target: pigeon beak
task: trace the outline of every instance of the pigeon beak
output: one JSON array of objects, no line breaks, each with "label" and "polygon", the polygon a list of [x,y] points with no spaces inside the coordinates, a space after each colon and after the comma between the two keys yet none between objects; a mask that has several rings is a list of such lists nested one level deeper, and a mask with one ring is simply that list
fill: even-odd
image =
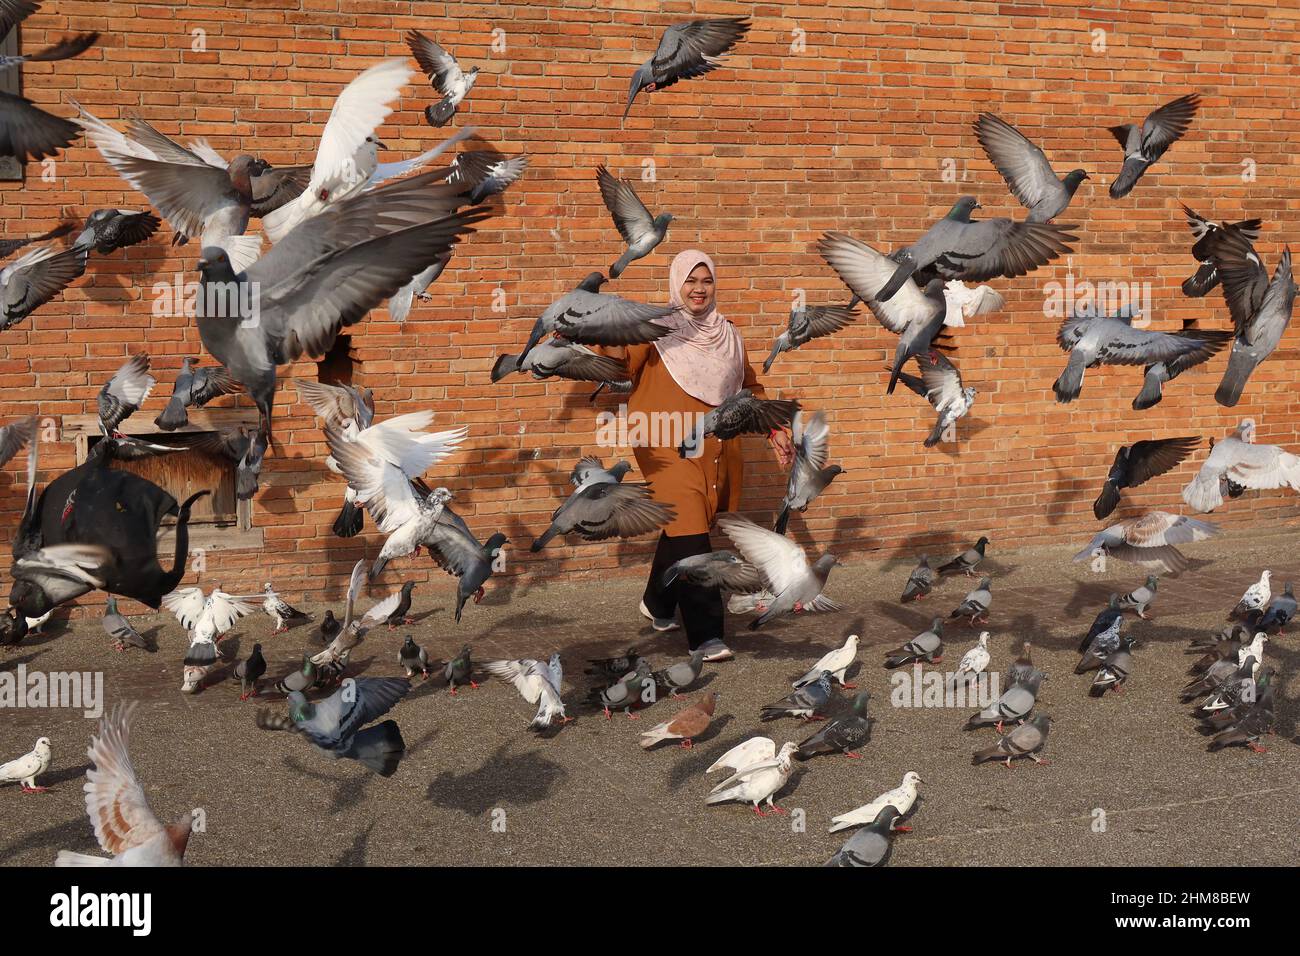
[{"label": "pigeon beak", "polygon": [[387,150],[389,148],[382,141],[376,140],[375,143],[377,149],[383,150]]}]

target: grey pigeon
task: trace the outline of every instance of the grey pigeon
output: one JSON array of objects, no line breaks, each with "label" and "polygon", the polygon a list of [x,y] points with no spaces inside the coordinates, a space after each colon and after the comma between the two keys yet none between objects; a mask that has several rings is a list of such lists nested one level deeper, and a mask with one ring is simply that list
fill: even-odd
[{"label": "grey pigeon", "polygon": [[1145,367],[1142,387],[1139,393],[1134,399],[1131,406],[1135,410],[1144,410],[1159,404],[1163,397],[1163,386],[1190,368],[1194,367],[1202,361],[1198,354],[1193,352],[1172,360],[1153,363]]},{"label": "grey pigeon", "polygon": [[1135,610],[1139,618],[1146,619],[1146,611],[1154,601],[1157,595],[1158,585],[1158,575],[1149,575],[1144,584],[1136,588],[1127,594],[1120,597],[1120,605],[1126,609],[1131,608]]},{"label": "grey pigeon", "polygon": [[706,652],[696,649],[686,661],[675,663],[664,669],[654,672],[653,676],[657,690],[661,693],[666,692],[671,697],[679,696],[681,691],[689,689],[700,677]]},{"label": "grey pigeon", "polygon": [[1095,516],[1099,520],[1108,517],[1119,503],[1121,489],[1136,487],[1178,466],[1200,443],[1199,437],[1189,436],[1169,439],[1138,441],[1120,448],[1117,452],[1102,489],[1092,508]]},{"label": "grey pigeon", "polygon": [[260,643],[255,643],[252,652],[246,660],[238,662],[234,669],[234,676],[241,680],[241,693],[240,700],[245,701],[258,695],[258,682],[265,673],[267,668]]},{"label": "grey pigeon", "polygon": [[930,567],[928,555],[922,555],[917,565],[910,574],[900,599],[902,603],[907,603],[922,599],[930,593],[936,580],[936,572]]},{"label": "grey pigeon", "polygon": [[657,530],[675,519],[675,510],[653,499],[648,483],[612,483],[604,482],[577,489],[553,514],[551,524],[543,534],[533,541],[530,550],[536,554],[555,536],[576,533],[588,541],[634,537]]},{"label": "grey pigeon", "polygon": [[1047,715],[1038,715],[1030,721],[1017,726],[992,746],[973,754],[972,765],[991,760],[997,760],[1010,769],[1013,758],[1028,757],[1040,765],[1049,762],[1039,756],[1045,745],[1052,718]]},{"label": "grey pigeon", "polygon": [[1135,643],[1130,639],[1126,639],[1119,648],[1106,657],[1101,663],[1089,691],[1090,697],[1102,697],[1108,689],[1117,693],[1121,691],[1129,676],[1132,668],[1131,652]]},{"label": "grey pigeon", "polygon": [[136,411],[148,397],[157,381],[149,374],[150,362],[148,353],[139,353],[127,360],[101,389],[97,397],[97,406],[100,431],[106,436],[119,434],[116,427]]},{"label": "grey pigeon", "polygon": [[981,113],[973,125],[977,138],[989,159],[1006,182],[1013,195],[1029,212],[1026,221],[1031,223],[1050,222],[1065,211],[1082,181],[1089,178],[1086,171],[1080,168],[1073,169],[1062,179],[1058,179],[1042,150],[1013,126],[991,113]]},{"label": "grey pigeon", "polygon": [[1236,707],[1245,698],[1253,699],[1256,688],[1256,683],[1253,675],[1258,662],[1254,656],[1248,654],[1233,675],[1220,682],[1201,702],[1195,709],[1194,713],[1199,717],[1203,718],[1215,713]]},{"label": "grey pigeon", "polygon": [[795,453],[787,483],[787,488],[774,528],[778,534],[786,534],[790,511],[805,512],[813,500],[818,497],[843,470],[840,466],[828,464],[830,430],[823,412],[818,411],[807,417],[801,412],[796,412],[792,421],[792,436]]},{"label": "grey pigeon", "polygon": [[626,245],[626,250],[610,268],[609,278],[617,279],[630,263],[649,255],[665,238],[673,217],[669,212],[652,216],[629,181],[615,178],[602,164],[597,169],[597,179],[602,199]]},{"label": "grey pigeon", "polygon": [[[0,331],[8,330],[51,300],[85,272],[87,257],[86,249],[74,245],[62,250],[52,246],[42,246],[25,253],[0,269]],[[0,94],[0,156],[7,155],[3,150],[4,94]]]},{"label": "grey pigeon", "polygon": [[1058,402],[1068,403],[1079,397],[1086,369],[1104,365],[1151,365],[1181,360],[1184,367],[1204,362],[1223,348],[1231,337],[1229,333],[1211,330],[1190,330],[1177,333],[1163,332],[1133,327],[1130,317],[1072,314],[1062,325],[1057,335],[1058,346],[1070,355],[1067,366],[1052,387]]},{"label": "grey pigeon", "polygon": [[451,252],[446,252],[437,257],[433,263],[417,274],[388,299],[387,306],[391,319],[400,325],[407,319],[416,298],[426,302],[433,297],[426,291],[442,275],[451,259]]},{"label": "grey pigeon", "polygon": [[105,612],[102,623],[104,629],[113,639],[113,646],[115,650],[122,651],[128,645],[139,648],[148,648],[145,640],[124,616],[119,612],[116,598],[110,595],[106,602]]},{"label": "grey pigeon", "polygon": [[756,568],[732,552],[725,549],[704,554],[689,556],[679,560],[665,569],[663,583],[666,588],[679,578],[689,584],[699,587],[723,590],[736,593],[754,593],[762,588],[761,578]]},{"label": "grey pigeon", "polygon": [[442,96],[436,104],[426,107],[425,112],[426,119],[431,126],[439,128],[450,122],[457,110],[476,82],[479,72],[477,67],[471,69],[468,73],[464,72],[455,58],[434,41],[415,30],[411,30],[404,36],[408,46],[420,69],[430,78],[432,87]]},{"label": "grey pigeon", "polygon": [[[172,440],[194,450],[239,466],[243,463],[249,454],[254,441],[242,424],[234,430],[192,433],[178,436]],[[236,467],[236,495],[241,500],[250,499],[257,489],[256,476],[248,470]]]},{"label": "grey pigeon", "polygon": [[930,627],[893,651],[888,652],[884,666],[890,669],[923,660],[932,663],[941,662],[944,648],[943,639],[943,618],[936,617],[932,621]]},{"label": "grey pigeon", "polygon": [[620,483],[632,467],[628,461],[621,460],[606,468],[601,459],[594,456],[586,456],[578,461],[570,475],[570,481],[577,490],[589,485],[604,483]]},{"label": "grey pigeon", "polygon": [[868,691],[861,691],[855,696],[851,711],[830,721],[799,744],[795,756],[800,760],[807,760],[816,755],[841,753],[850,758],[857,758],[861,755],[854,752],[869,742],[874,721],[868,714],[870,695]]},{"label": "grey pigeon", "polygon": [[155,424],[163,430],[170,431],[186,426],[189,422],[187,409],[202,407],[218,396],[235,393],[240,390],[239,384],[220,366],[197,367],[195,358],[185,357],[176,378],[171,396],[166,407],[155,419]]},{"label": "grey pigeon", "polygon": [[373,726],[366,726],[392,709],[411,690],[409,681],[397,678],[349,678],[334,694],[313,704],[299,691],[290,692],[288,718],[260,710],[256,723],[261,729],[294,731],[300,734],[320,752],[336,759],[355,759],[383,777],[390,777],[396,770],[405,750],[405,745],[396,721],[389,719]]},{"label": "grey pigeon", "polygon": [[897,264],[894,273],[874,297],[879,302],[888,302],[916,272],[931,269],[943,278],[982,281],[997,277],[1013,278],[1025,275],[1071,250],[1068,243],[1078,239],[1068,231],[1074,227],[1038,222],[1017,222],[1005,217],[973,221],[970,214],[981,207],[974,197],[964,196],[957,201],[946,215],[911,245],[895,251],[890,256]]},{"label": "grey pigeon", "polygon": [[283,694],[306,691],[314,685],[317,675],[316,668],[308,654],[304,654],[301,666],[288,674],[273,686],[276,691]]},{"label": "grey pigeon", "polygon": [[1201,216],[1186,205],[1181,204],[1195,242],[1191,252],[1198,264],[1198,270],[1182,284],[1182,292],[1189,297],[1204,297],[1222,281],[1217,268],[1215,247],[1224,235],[1236,233],[1241,235],[1246,241],[1252,243],[1258,239],[1262,225],[1261,219],[1253,219],[1232,223],[1218,223]]},{"label": "grey pigeon", "polygon": [[986,726],[995,726],[1000,733],[1004,724],[1015,721],[1023,721],[1033,709],[1043,680],[1047,678],[1046,674],[1040,671],[1035,671],[1028,679],[1015,683],[1005,691],[996,702],[969,718],[965,726],[968,731]]},{"label": "grey pigeon", "polygon": [[831,867],[855,867],[864,868],[884,866],[888,864],[892,851],[894,825],[899,815],[896,806],[885,806],[870,824],[855,831],[824,866]]},{"label": "grey pigeon", "polygon": [[703,76],[722,65],[721,57],[745,36],[750,26],[749,19],[742,17],[699,19],[671,26],[666,29],[653,56],[642,64],[632,76],[623,120],[625,120],[637,95],[644,90],[650,92],[666,88],[681,80]]},{"label": "grey pigeon", "polygon": [[1248,380],[1255,368],[1273,353],[1290,323],[1297,291],[1292,275],[1290,250],[1286,249],[1281,256],[1271,282],[1261,259],[1243,235],[1235,234],[1224,238],[1216,244],[1216,264],[1223,283],[1223,290],[1235,328],[1228,364],[1214,398],[1221,406],[1232,407],[1237,404]]},{"label": "grey pigeon", "polygon": [[418,671],[422,676],[422,680],[427,680],[430,672],[428,655],[424,648],[416,644],[412,636],[408,634],[398,652],[398,662],[405,670],[407,679],[412,678]]},{"label": "grey pigeon", "polygon": [[556,377],[574,381],[602,382],[625,379],[628,374],[627,365],[622,361],[594,351],[590,348],[559,337],[554,337],[541,342],[528,351],[522,362],[512,355],[507,354],[499,357],[492,370],[493,382],[515,372],[528,373],[538,380]]},{"label": "grey pigeon", "polygon": [[39,418],[35,416],[29,416],[0,428],[0,467],[7,463],[26,445],[34,438]]},{"label": "grey pigeon", "polygon": [[942,353],[931,351],[913,355],[922,375],[918,377],[899,372],[897,377],[905,386],[928,401],[934,408],[937,414],[936,422],[923,444],[928,448],[939,444],[954,424],[968,413],[977,395],[977,389],[972,386],[964,386],[960,373],[956,366]]},{"label": "grey pigeon", "polygon": [[991,603],[991,578],[984,576],[976,588],[969,592],[961,603],[950,613],[950,618],[968,617],[971,626],[987,622],[987,616]]},{"label": "grey pigeon", "polygon": [[1257,753],[1268,752],[1259,742],[1266,734],[1273,732],[1276,714],[1271,683],[1268,687],[1234,724],[1216,734],[1211,741],[1207,749],[1212,752],[1231,746],[1244,746]]},{"label": "grey pigeon", "polygon": [[1079,674],[1098,669],[1113,654],[1119,650],[1133,646],[1134,640],[1130,637],[1121,634],[1122,618],[1118,618],[1091,640],[1075,669],[1074,673]]},{"label": "grey pigeon", "polygon": [[826,670],[817,681],[800,688],[778,701],[761,707],[760,718],[765,721],[786,717],[800,717],[804,719],[812,719],[822,714],[832,699],[834,694],[832,673]]},{"label": "grey pigeon", "polygon": [[1259,629],[1267,633],[1276,633],[1284,627],[1295,617],[1297,610],[1297,600],[1294,594],[1292,582],[1285,582],[1283,594],[1272,596],[1271,600],[1259,622]]},{"label": "grey pigeon", "polygon": [[1097,614],[1088,631],[1080,642],[1078,649],[1079,653],[1085,653],[1098,635],[1110,629],[1122,621],[1122,612],[1120,595],[1112,593],[1109,597],[1107,607]]},{"label": "grey pigeon", "polygon": [[[640,658],[631,672],[624,675],[606,687],[593,689],[587,700],[593,705],[600,705],[607,720],[611,718],[611,710],[622,710],[629,719],[638,719],[632,710],[646,704],[647,691],[657,686],[657,681],[652,672],[651,665],[645,659]],[[648,697],[652,701],[657,698],[652,694]]]},{"label": "grey pigeon", "polygon": [[768,373],[776,359],[781,353],[796,350],[813,339],[828,336],[845,328],[857,319],[853,305],[839,306],[794,307],[790,312],[787,329],[778,336],[763,366],[764,374]]},{"label": "grey pigeon", "polygon": [[761,606],[762,614],[748,626],[754,631],[774,618],[787,613],[840,610],[841,606],[822,593],[829,575],[838,560],[833,554],[825,553],[810,566],[802,547],[784,536],[767,530],[740,516],[728,513],[718,517],[718,526],[730,538],[745,560],[756,568],[765,587],[774,596],[769,606]]},{"label": "grey pigeon", "polygon": [[475,205],[501,193],[520,178],[528,167],[529,161],[526,156],[507,158],[497,153],[484,150],[468,150],[458,154],[451,164],[452,173],[449,182],[470,187],[470,202]]},{"label": "grey pigeon", "polygon": [[1018,683],[1023,683],[1032,679],[1036,671],[1032,661],[1031,643],[1028,639],[1023,642],[1021,653],[1007,670],[1006,678],[1009,685],[1013,686]]},{"label": "grey pigeon", "polygon": [[1127,195],[1150,166],[1160,159],[1171,145],[1183,136],[1190,126],[1199,105],[1199,95],[1189,94],[1168,103],[1152,112],[1139,125],[1125,124],[1108,128],[1124,150],[1124,161],[1120,172],[1110,186],[1109,192],[1111,199],[1120,199]]},{"label": "grey pigeon", "polygon": [[400,597],[397,605],[386,620],[390,630],[400,626],[414,624],[413,620],[408,617],[412,602],[412,592],[416,583],[408,581],[403,583],[399,593]]},{"label": "grey pigeon", "polygon": [[941,576],[956,573],[963,573],[968,576],[972,576],[976,567],[984,560],[986,550],[989,540],[986,536],[981,536],[973,546],[939,567],[938,572]]},{"label": "grey pigeon", "polygon": [[1212,524],[1183,516],[1157,511],[1138,517],[1123,520],[1097,533],[1087,547],[1073,557],[1076,562],[1104,555],[1174,575],[1186,569],[1190,562],[1175,545],[1204,540],[1219,533],[1219,529]]},{"label": "grey pigeon", "polygon": [[481,601],[485,592],[484,585],[491,576],[508,540],[504,533],[497,532],[490,536],[485,543],[480,543],[465,523],[448,505],[444,505],[442,512],[425,544],[431,558],[445,571],[458,579],[455,621],[460,622],[465,605],[472,596],[476,604]]},{"label": "grey pigeon", "polygon": [[756,398],[750,389],[743,388],[699,418],[690,434],[685,437],[678,450],[681,458],[697,456],[702,453],[704,439],[712,435],[721,440],[727,440],[743,434],[767,434],[774,429],[790,424],[800,408],[798,401]]},{"label": "grey pigeon", "polygon": [[100,255],[105,255],[146,241],[156,232],[160,224],[160,219],[149,212],[105,208],[96,210],[91,213],[74,244],[94,251]]},{"label": "grey pigeon", "polygon": [[465,644],[457,655],[449,661],[444,669],[444,677],[453,696],[457,693],[457,687],[468,684],[472,689],[477,689],[478,685],[472,678],[473,666],[470,644]]}]

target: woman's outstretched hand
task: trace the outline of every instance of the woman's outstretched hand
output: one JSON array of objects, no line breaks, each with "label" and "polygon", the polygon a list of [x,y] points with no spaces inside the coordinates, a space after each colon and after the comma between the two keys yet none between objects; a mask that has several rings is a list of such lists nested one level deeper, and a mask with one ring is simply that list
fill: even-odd
[{"label": "woman's outstretched hand", "polygon": [[768,442],[775,451],[779,462],[784,467],[789,467],[794,461],[794,449],[789,432],[784,429],[773,429],[768,436]]}]

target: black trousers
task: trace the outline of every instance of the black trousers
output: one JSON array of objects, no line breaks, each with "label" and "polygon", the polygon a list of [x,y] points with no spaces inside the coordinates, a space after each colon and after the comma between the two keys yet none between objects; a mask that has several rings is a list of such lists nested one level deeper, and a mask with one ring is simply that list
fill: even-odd
[{"label": "black trousers", "polygon": [[682,558],[712,552],[709,534],[690,535],[671,537],[661,532],[643,599],[646,606],[656,618],[672,618],[676,611],[680,611],[690,650],[694,650],[709,640],[723,638],[724,603],[719,591],[689,584],[679,578],[666,588],[663,584],[664,573],[673,564]]}]

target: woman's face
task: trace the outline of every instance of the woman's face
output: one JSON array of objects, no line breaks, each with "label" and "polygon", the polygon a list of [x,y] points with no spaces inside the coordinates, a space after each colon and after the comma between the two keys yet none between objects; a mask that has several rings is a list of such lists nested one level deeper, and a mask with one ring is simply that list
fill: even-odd
[{"label": "woman's face", "polygon": [[706,316],[712,309],[715,301],[715,284],[713,276],[707,265],[702,263],[694,268],[684,282],[680,291],[680,295],[687,311],[694,317]]}]

